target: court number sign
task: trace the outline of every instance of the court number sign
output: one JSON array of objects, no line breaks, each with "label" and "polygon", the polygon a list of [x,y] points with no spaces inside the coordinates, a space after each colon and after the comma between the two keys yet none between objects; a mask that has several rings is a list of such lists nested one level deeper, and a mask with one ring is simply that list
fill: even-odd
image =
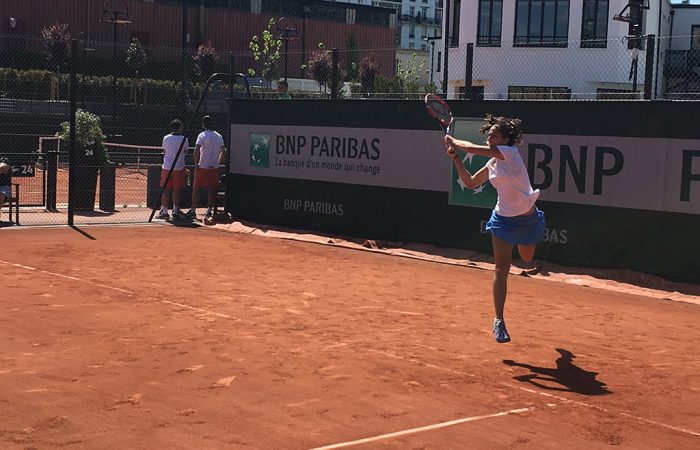
[{"label": "court number sign", "polygon": [[27,163],[25,164],[11,165],[12,177],[35,177],[36,167],[35,163]]}]

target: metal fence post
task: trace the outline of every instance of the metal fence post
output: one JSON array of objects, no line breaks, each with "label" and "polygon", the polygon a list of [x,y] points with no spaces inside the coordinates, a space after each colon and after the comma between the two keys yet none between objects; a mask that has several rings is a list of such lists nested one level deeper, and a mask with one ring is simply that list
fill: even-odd
[{"label": "metal fence post", "polygon": [[652,89],[654,74],[654,62],[655,44],[655,40],[656,36],[652,34],[647,36],[646,51],[645,73],[644,86],[644,99],[649,101],[652,97]]},{"label": "metal fence post", "polygon": [[332,51],[332,57],[331,90],[331,99],[335,101],[338,97],[338,76],[339,54],[338,49],[334,48]]},{"label": "metal fence post", "polygon": [[53,212],[57,211],[57,175],[59,152],[57,151],[50,151],[46,153],[45,165],[46,177],[46,201],[45,205],[46,211]]},{"label": "metal fence post", "polygon": [[68,226],[74,226],[74,203],[75,187],[74,166],[76,147],[76,125],[77,91],[77,53],[78,41],[74,38],[71,42],[71,61],[70,84],[70,133],[69,156],[68,191]]},{"label": "metal fence post", "polygon": [[226,214],[230,214],[232,209],[230,203],[229,188],[231,184],[230,166],[230,162],[232,151],[232,120],[234,91],[234,84],[236,77],[234,70],[234,55],[232,51],[229,55],[229,87],[228,110],[227,130],[228,134],[228,147],[225,156],[225,187],[224,210]]},{"label": "metal fence post", "polygon": [[445,24],[444,28],[443,41],[444,45],[443,52],[443,93],[446,99],[448,94],[449,76],[448,71],[449,73],[449,56],[448,56],[450,45],[450,10],[451,6],[450,4],[450,0],[445,0],[444,14],[445,14],[444,24]]}]

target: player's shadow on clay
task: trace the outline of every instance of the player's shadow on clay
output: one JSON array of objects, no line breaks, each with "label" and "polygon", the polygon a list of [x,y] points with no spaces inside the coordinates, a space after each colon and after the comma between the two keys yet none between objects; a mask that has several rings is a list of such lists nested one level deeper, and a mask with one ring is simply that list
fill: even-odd
[{"label": "player's shadow on clay", "polygon": [[541,389],[570,392],[591,396],[598,395],[605,395],[613,392],[606,388],[606,384],[596,378],[599,373],[587,371],[575,365],[572,361],[575,357],[572,353],[565,349],[557,348],[556,351],[561,355],[556,361],[556,368],[539,367],[524,363],[517,362],[512,360],[502,360],[506,365],[528,369],[531,373],[514,377],[516,380],[529,383]]}]

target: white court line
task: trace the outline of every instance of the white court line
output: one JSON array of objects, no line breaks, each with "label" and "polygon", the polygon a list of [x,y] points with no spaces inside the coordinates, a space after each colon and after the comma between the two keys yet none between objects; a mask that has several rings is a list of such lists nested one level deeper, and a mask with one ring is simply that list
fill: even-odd
[{"label": "white court line", "polygon": [[64,278],[75,281],[77,281],[103,288],[109,289],[132,295],[135,294],[133,291],[123,289],[94,282],[87,280],[81,279],[71,276],[53,272],[47,271],[40,269],[32,267],[0,260],[0,263],[28,270],[40,272],[46,274]]},{"label": "white court line", "polygon": [[499,417],[514,414],[518,414],[534,410],[534,407],[514,409],[491,414],[468,417],[421,427],[404,430],[356,440],[314,448],[310,450],[328,450],[358,445],[377,441],[392,438],[433,430],[470,422]]},{"label": "white court line", "polygon": [[[642,423],[653,425],[693,436],[700,436],[700,432],[667,424],[631,414],[626,412],[617,412],[611,411],[603,407],[553,394],[503,382],[499,382],[498,385],[520,390],[528,393],[556,399],[563,403],[572,404],[589,408],[608,413],[615,414],[635,420]],[[402,356],[387,352],[374,350],[368,350],[368,352],[380,354],[389,357],[413,363],[443,371],[473,378],[476,378],[476,375],[445,367],[423,362],[415,358]]]},{"label": "white court line", "polygon": [[[84,283],[103,288],[125,293],[131,295],[135,295],[136,293],[132,291],[112,286],[101,284],[71,276],[44,270],[32,267],[0,260],[0,264],[10,265],[11,266],[63,278]],[[203,314],[241,321],[242,319],[228,315],[211,311],[204,309],[166,300],[162,300],[154,297],[151,299],[162,303],[167,304],[203,313]]]},{"label": "white court line", "polygon": [[162,303],[168,304],[176,306],[195,311],[201,312],[207,315],[212,315],[224,318],[233,319],[237,321],[241,321],[242,319],[228,315],[207,310],[200,308],[166,300],[160,300],[155,298],[153,299],[159,301]]}]

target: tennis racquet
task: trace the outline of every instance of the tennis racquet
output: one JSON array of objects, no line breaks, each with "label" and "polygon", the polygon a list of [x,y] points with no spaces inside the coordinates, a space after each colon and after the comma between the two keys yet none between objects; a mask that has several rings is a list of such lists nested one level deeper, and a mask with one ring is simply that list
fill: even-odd
[{"label": "tennis racquet", "polygon": [[425,96],[425,104],[429,115],[435,119],[443,130],[446,136],[449,134],[450,128],[453,122],[453,116],[448,105],[440,96],[431,93]]}]

